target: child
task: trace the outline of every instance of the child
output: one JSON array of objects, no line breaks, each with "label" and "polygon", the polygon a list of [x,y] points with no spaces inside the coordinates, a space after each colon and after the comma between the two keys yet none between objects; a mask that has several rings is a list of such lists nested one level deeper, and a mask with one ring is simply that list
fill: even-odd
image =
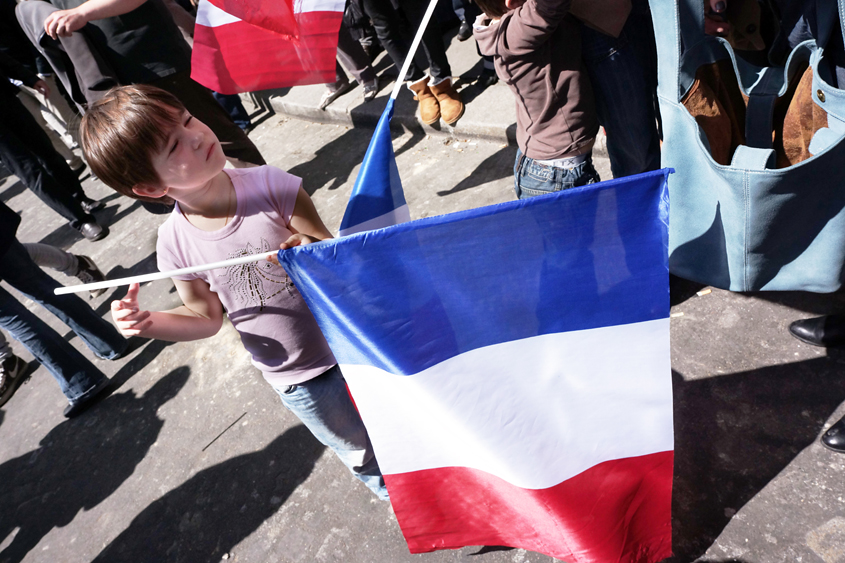
[{"label": "child", "polygon": [[510,86],[516,98],[518,151],[515,166],[515,188],[518,199],[597,182],[599,177],[592,164],[591,153],[598,127],[592,91],[581,61],[581,45],[578,24],[568,13],[570,2],[565,0],[475,0],[484,13],[475,21],[474,34],[482,54],[493,56],[498,77]]},{"label": "child", "polygon": [[[225,157],[218,140],[208,127],[191,116],[174,96],[153,86],[139,85],[116,88],[90,107],[79,127],[83,149],[93,173],[121,194],[141,200],[175,202],[174,211],[159,230],[157,249],[159,270],[170,270],[262,252],[275,253],[274,246],[282,240],[281,249],[331,238],[299,178],[271,166],[224,170]],[[366,431],[349,397],[340,370],[310,311],[282,268],[268,261],[182,276],[172,279],[184,305],[168,311],[148,312],[138,306],[138,284],[131,285],[125,299],[112,302],[112,316],[122,334],[174,341],[188,341],[216,335],[222,324],[224,308],[253,360],[288,409],[292,410],[322,443],[332,448],[344,464],[381,499],[389,498]]]}]

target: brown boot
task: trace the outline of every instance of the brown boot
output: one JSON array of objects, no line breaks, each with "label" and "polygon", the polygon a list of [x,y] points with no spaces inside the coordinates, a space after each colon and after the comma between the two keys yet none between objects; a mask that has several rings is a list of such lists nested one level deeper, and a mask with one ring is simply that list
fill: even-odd
[{"label": "brown boot", "polygon": [[439,103],[441,116],[444,122],[451,125],[457,121],[464,114],[464,105],[457,91],[453,88],[451,78],[447,78],[436,85],[430,87],[431,92],[433,93]]},{"label": "brown boot", "polygon": [[424,124],[429,125],[437,121],[441,115],[440,107],[437,99],[429,88],[428,83],[429,77],[427,76],[418,81],[410,84],[409,88],[416,94],[414,99],[419,101],[420,115],[420,119]]}]

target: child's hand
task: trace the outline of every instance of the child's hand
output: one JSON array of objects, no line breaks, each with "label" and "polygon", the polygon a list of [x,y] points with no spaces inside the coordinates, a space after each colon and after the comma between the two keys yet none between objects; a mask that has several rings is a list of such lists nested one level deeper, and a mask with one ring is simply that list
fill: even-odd
[{"label": "child's hand", "polygon": [[[300,233],[297,233],[292,235],[284,242],[280,245],[280,250],[283,250],[297,246],[309,244],[320,241],[320,239]],[[268,255],[267,260],[278,266],[279,265],[277,254]]]},{"label": "child's hand", "polygon": [[111,306],[112,317],[120,333],[125,336],[135,336],[140,334],[152,325],[152,320],[149,319],[150,315],[150,311],[140,311],[138,302],[139,284],[134,283],[129,286],[127,294],[122,300],[116,301],[112,301]]}]

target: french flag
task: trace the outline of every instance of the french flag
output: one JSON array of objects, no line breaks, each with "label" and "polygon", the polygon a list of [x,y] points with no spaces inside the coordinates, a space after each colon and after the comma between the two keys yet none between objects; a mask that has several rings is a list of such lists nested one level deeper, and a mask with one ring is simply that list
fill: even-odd
[{"label": "french flag", "polygon": [[230,94],[308,84],[334,82],[338,32],[342,18],[345,4],[345,0],[215,0],[199,2],[194,35],[191,78],[216,92]]},{"label": "french flag", "polygon": [[410,211],[405,199],[393,149],[390,124],[394,111],[395,97],[390,97],[377,125],[365,155],[344,214],[339,231],[340,237],[360,232],[382,228],[409,221]]},{"label": "french flag", "polygon": [[401,528],[412,553],[474,545],[509,546],[536,551],[574,563],[654,563],[671,555],[671,500],[673,465],[672,383],[670,374],[666,171],[657,171],[545,196],[410,222],[280,252],[280,259],[316,317],[337,358],[370,435]]}]

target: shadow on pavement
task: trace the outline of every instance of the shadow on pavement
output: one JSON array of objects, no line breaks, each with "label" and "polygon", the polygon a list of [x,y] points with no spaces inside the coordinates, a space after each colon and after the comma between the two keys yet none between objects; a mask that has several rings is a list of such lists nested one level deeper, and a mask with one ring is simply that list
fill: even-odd
[{"label": "shadow on pavement", "polygon": [[276,513],[293,492],[311,473],[324,448],[303,425],[299,425],[286,431],[262,450],[236,457],[204,470],[151,504],[133,520],[131,524],[98,555],[96,562],[128,562],[139,563],[220,561],[230,550]]},{"label": "shadow on pavement", "polygon": [[109,497],[134,471],[157,439],[164,422],[157,414],[159,408],[177,395],[187,381],[190,371],[188,367],[180,367],[162,378],[140,398],[132,391],[113,395],[82,416],[59,424],[42,439],[39,448],[0,465],[0,507],[0,538],[7,538],[15,529],[20,528],[9,545],[0,554],[0,561],[19,562],[54,528],[68,525],[81,510],[90,510]]},{"label": "shadow on pavement", "polygon": [[446,196],[479,186],[483,184],[513,175],[513,167],[516,151],[516,147],[509,145],[487,158],[481,163],[466,177],[460,181],[457,185],[450,189],[436,192],[438,196]]},{"label": "shadow on pavement", "polygon": [[[7,188],[3,190],[0,194],[0,201],[4,202],[8,202],[15,197],[23,193],[27,189],[25,185],[18,180]],[[9,176],[5,176],[1,179],[4,180]]]},{"label": "shadow on pavement", "polygon": [[686,381],[682,375],[673,370],[675,432],[675,459],[673,501],[673,548],[676,555],[667,562],[687,562],[698,558],[711,546],[734,515],[788,465],[805,448],[814,443],[828,418],[845,399],[842,364],[845,360],[845,353],[831,350],[826,357],[703,379]]}]

